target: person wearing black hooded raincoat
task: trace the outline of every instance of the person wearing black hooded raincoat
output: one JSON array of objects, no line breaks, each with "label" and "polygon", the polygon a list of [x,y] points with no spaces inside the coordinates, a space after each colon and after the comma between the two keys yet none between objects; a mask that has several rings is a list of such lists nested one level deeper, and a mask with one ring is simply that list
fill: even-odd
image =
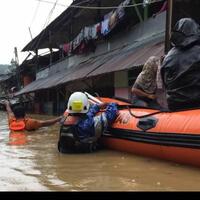
[{"label": "person wearing black hooded raincoat", "polygon": [[172,32],[170,40],[173,47],[168,53],[165,58],[161,67],[161,74],[166,90],[167,96],[166,96],[169,109],[173,111],[174,110],[183,110],[189,108],[200,107],[200,28],[198,24],[194,20],[190,18],[181,18],[176,24]]}]

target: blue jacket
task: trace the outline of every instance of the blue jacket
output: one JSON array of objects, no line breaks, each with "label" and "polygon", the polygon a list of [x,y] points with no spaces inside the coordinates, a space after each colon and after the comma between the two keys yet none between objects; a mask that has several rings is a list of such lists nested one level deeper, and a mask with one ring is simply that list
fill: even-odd
[{"label": "blue jacket", "polygon": [[77,128],[79,136],[82,139],[95,136],[95,124],[96,124],[95,120],[97,120],[101,123],[104,128],[103,128],[102,132],[107,128],[106,125],[113,122],[115,119],[117,115],[118,111],[117,104],[115,103],[111,103],[109,104],[108,104],[104,113],[104,115],[102,114],[97,118],[95,119],[95,115],[100,111],[100,107],[97,105],[96,104],[91,106],[87,114],[86,113],[86,118],[79,121],[78,125],[77,123]]}]

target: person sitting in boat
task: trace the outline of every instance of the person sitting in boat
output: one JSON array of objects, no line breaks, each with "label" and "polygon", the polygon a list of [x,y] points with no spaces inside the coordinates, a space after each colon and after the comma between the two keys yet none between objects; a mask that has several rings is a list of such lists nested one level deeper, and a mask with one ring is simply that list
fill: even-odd
[{"label": "person sitting in boat", "polygon": [[62,116],[53,119],[47,120],[39,120],[30,118],[26,116],[25,110],[23,106],[21,105],[14,105],[12,109],[8,100],[4,100],[0,102],[5,105],[8,117],[8,121],[10,130],[13,131],[21,131],[25,130],[30,131],[35,130],[41,127],[53,125],[54,124],[62,119]]},{"label": "person sitting in boat", "polygon": [[168,106],[171,111],[179,110],[198,107],[200,106],[200,26],[193,19],[189,18],[181,18],[175,25],[172,32],[170,40],[173,47],[168,53],[165,58],[161,67],[161,73],[164,84],[166,89]]},{"label": "person sitting in boat", "polygon": [[[63,125],[61,127],[60,133],[60,137],[58,143],[58,150],[62,153],[78,153],[91,152],[97,149],[98,145],[99,139],[103,133],[107,130],[108,125],[114,122],[118,112],[117,103],[110,103],[108,104],[104,103],[98,104],[94,104],[90,106],[89,98],[84,93],[80,92],[74,92],[70,97],[68,101],[67,109],[64,115],[63,121]],[[105,109],[102,113],[99,111]],[[99,115],[95,114],[99,113]]]},{"label": "person sitting in boat", "polygon": [[158,57],[152,56],[145,62],[142,71],[138,76],[133,86],[132,87],[131,91],[133,95],[133,104],[137,106],[154,108],[156,109],[160,109],[161,107],[158,103],[156,99],[156,94],[157,84],[156,80],[158,67],[160,61]]}]

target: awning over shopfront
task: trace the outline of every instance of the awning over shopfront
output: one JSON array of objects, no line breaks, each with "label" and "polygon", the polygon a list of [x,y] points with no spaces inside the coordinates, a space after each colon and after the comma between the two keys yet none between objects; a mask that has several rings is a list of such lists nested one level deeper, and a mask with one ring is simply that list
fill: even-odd
[{"label": "awning over shopfront", "polygon": [[87,75],[97,68],[101,66],[105,62],[109,59],[112,54],[109,56],[108,56],[105,54],[88,60],[79,64],[79,65],[73,67],[65,71],[59,72],[48,77],[39,79],[35,81],[28,85],[14,95],[18,95],[33,92],[39,90],[47,89],[49,88],[53,88],[59,85],[65,84],[65,83],[79,79],[83,79],[87,77]]},{"label": "awning over shopfront", "polygon": [[150,56],[162,56],[164,53],[164,44],[163,42],[155,44],[147,45],[143,47],[138,50],[134,51],[130,50],[129,51],[118,55],[109,59],[106,63],[102,64],[99,68],[89,74],[87,77],[90,77],[104,74],[113,72],[118,71],[129,69],[133,67],[139,66],[143,65]]},{"label": "awning over shopfront", "polygon": [[100,75],[114,72],[129,69],[134,67],[143,65],[147,59],[151,56],[160,56],[164,54],[164,44],[163,40],[161,41],[153,42],[143,45],[138,46],[140,47],[133,47],[131,48],[127,46],[108,53],[103,54],[96,57],[91,58],[84,62],[80,63],[80,64],[69,69],[63,72],[59,72],[46,78],[40,79],[35,81],[28,85],[14,95],[18,95],[33,92],[38,90],[42,90],[55,87],[77,80],[85,80],[88,78]]}]

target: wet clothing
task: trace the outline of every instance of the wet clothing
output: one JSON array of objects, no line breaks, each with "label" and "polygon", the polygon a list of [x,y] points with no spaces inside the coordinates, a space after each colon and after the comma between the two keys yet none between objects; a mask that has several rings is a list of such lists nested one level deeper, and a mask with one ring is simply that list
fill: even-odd
[{"label": "wet clothing", "polygon": [[161,67],[161,73],[164,84],[166,89],[168,106],[171,111],[176,110],[195,107],[200,107],[200,42],[200,29],[198,24],[193,20],[189,18],[183,18],[177,22],[172,33],[171,42],[174,47],[169,51],[165,58]]},{"label": "wet clothing", "polygon": [[41,127],[41,124],[39,120],[33,119],[27,117],[23,119],[18,120],[17,121],[15,117],[10,117],[9,120],[9,126],[10,130],[16,131],[29,130],[27,131],[35,130]]},{"label": "wet clothing", "polygon": [[90,137],[101,134],[107,127],[108,125],[108,123],[112,123],[115,119],[118,111],[117,106],[115,103],[109,103],[105,111],[98,116],[95,116],[100,110],[99,106],[96,104],[91,106],[91,107],[86,115],[86,118],[81,120],[80,121],[77,125],[77,129],[79,133],[79,137],[83,139],[87,137]]},{"label": "wet clothing", "polygon": [[81,152],[91,152],[95,150],[98,144],[98,140],[106,129],[107,129],[108,125],[114,121],[117,115],[118,111],[117,104],[113,103],[110,103],[106,108],[106,110],[98,115],[95,115],[100,111],[100,107],[96,104],[91,106],[88,112],[83,118],[76,119],[75,118],[73,122],[72,119],[73,115],[66,118],[67,122],[69,125],[62,126],[61,129],[60,136],[58,144],[58,150],[63,153],[76,152],[80,153]]}]

